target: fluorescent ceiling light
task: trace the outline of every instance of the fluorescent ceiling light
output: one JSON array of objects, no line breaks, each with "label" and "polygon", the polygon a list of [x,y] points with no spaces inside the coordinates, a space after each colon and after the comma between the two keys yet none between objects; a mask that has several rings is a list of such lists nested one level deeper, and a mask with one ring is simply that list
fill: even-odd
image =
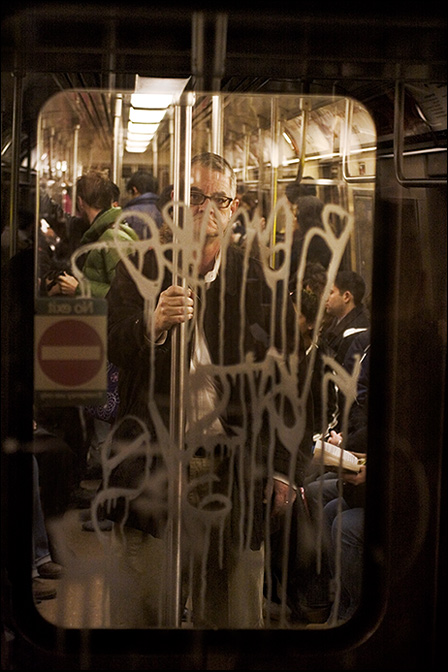
[{"label": "fluorescent ceiling light", "polygon": [[129,145],[127,144],[125,148],[127,153],[143,153],[146,151],[147,147]]},{"label": "fluorescent ceiling light", "polygon": [[133,122],[128,122],[128,133],[139,134],[149,134],[153,135],[157,129],[159,124],[156,123],[152,124],[137,123]]},{"label": "fluorescent ceiling light", "polygon": [[172,100],[168,103],[167,107],[171,102],[176,102],[177,99],[184,90],[190,78],[183,79],[169,78],[139,77],[141,76],[136,75],[135,86],[135,94],[143,94],[170,95]]},{"label": "fluorescent ceiling light", "polygon": [[135,142],[132,140],[127,140],[126,143],[126,151],[129,152],[146,152],[147,149],[150,142],[150,140],[146,140],[145,142]]},{"label": "fluorescent ceiling light", "polygon": [[126,141],[128,144],[131,143],[134,145],[147,145],[153,136],[151,135],[142,135],[138,136],[132,135],[128,135]]},{"label": "fluorescent ceiling light", "polygon": [[165,116],[168,107],[176,101],[187,85],[189,78],[185,79],[147,78],[136,75],[135,91],[131,96],[131,106],[129,110],[129,117],[127,133],[126,151],[138,153],[144,152],[155,133],[159,124]]},{"label": "fluorescent ceiling light", "polygon": [[151,139],[151,137],[146,137],[142,139],[139,140],[135,140],[137,139],[131,137],[131,138],[128,137],[127,141],[126,139],[126,144],[129,145],[143,147],[147,147]]},{"label": "fluorescent ceiling light", "polygon": [[138,123],[158,123],[162,120],[165,115],[166,111],[165,109],[161,110],[157,110],[137,109],[132,107],[130,108],[129,117],[130,121]]},{"label": "fluorescent ceiling light", "polygon": [[128,134],[126,142],[131,143],[135,145],[139,144],[140,145],[148,145],[148,144],[153,137],[153,134],[141,135]]},{"label": "fluorescent ceiling light", "polygon": [[131,95],[131,104],[134,108],[157,109],[166,109],[172,102],[173,98],[172,94],[137,94],[135,93]]}]

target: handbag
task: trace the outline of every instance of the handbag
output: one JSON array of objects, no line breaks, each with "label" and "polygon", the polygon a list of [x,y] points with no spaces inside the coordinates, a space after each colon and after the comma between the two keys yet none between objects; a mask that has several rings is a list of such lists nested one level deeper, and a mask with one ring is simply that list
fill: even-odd
[{"label": "handbag", "polygon": [[102,405],[90,405],[84,407],[87,413],[92,417],[112,424],[115,420],[117,414],[120,401],[118,391],[118,367],[111,362],[107,361],[107,397],[106,402]]}]

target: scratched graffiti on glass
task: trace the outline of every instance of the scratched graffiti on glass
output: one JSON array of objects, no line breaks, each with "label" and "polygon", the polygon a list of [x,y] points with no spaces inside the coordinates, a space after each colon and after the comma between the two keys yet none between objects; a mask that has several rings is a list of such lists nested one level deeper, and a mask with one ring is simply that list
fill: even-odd
[{"label": "scratched graffiti on glass", "polygon": [[[306,443],[311,382],[317,349],[313,346],[305,359],[301,354],[298,317],[301,312],[301,295],[308,247],[314,235],[323,238],[332,254],[313,332],[313,345],[316,345],[325,311],[325,303],[353,229],[353,216],[335,204],[324,205],[321,228],[314,227],[307,231],[295,279],[290,279],[293,214],[285,196],[266,220],[257,213],[251,221],[240,208],[231,218],[244,217],[247,238],[239,253],[243,258],[243,271],[238,283],[229,289],[237,293],[242,325],[252,280],[249,259],[255,257],[269,296],[257,323],[250,326],[265,345],[261,359],[245,349],[245,327],[241,331],[230,362],[225,356],[224,315],[217,312],[219,358],[193,361],[178,388],[178,398],[171,400],[178,413],[168,421],[160,411],[154,362],[161,346],[151,335],[153,315],[166,273],[177,274],[177,284],[188,286],[194,299],[194,317],[183,326],[186,346],[180,336],[178,342],[180,368],[190,341],[200,342],[208,297],[204,279],[198,273],[198,252],[206,234],[195,232],[189,207],[178,204],[179,217],[173,216],[173,201],[164,207],[164,221],[171,234],[162,241],[157,225],[145,214],[137,213],[147,226],[147,239],[124,246],[115,245],[143,300],[148,342],[149,371],[147,409],[149,424],[136,417],[122,417],[112,428],[102,451],[103,482],[92,505],[93,526],[106,551],[103,570],[108,578],[108,601],[111,627],[154,627],[191,624],[192,612],[206,607],[207,562],[222,563],[228,549],[228,521],[238,542],[232,551],[243,558],[250,551],[259,505],[255,499],[262,497],[264,553],[263,619],[253,627],[271,627],[272,618],[270,597],[278,589],[281,627],[288,612],[286,590],[293,508],[287,507],[280,519],[271,514],[276,503],[268,486],[276,474],[274,457],[279,443],[288,459],[284,481],[295,486],[289,490],[291,499],[301,495],[296,479],[298,465],[304,469],[311,458],[311,446]],[[344,420],[346,424],[350,405],[355,398],[359,364],[350,375],[331,358],[326,358],[327,372],[322,378],[322,399],[325,406],[331,380],[345,395]],[[234,242],[231,224],[221,231],[220,292],[225,293],[229,276],[224,273]],[[283,582],[277,589],[269,570],[273,551],[273,533],[280,534],[283,541]],[[114,472],[138,457],[139,473],[126,487],[114,485]],[[89,286],[74,262],[85,251],[105,244],[82,246],[72,257],[73,272],[78,276],[84,296],[89,296]],[[239,424],[226,426],[235,388],[241,396]],[[143,274],[144,258],[150,247],[157,262],[158,274],[150,279]],[[112,533],[100,530],[99,519],[101,511],[113,518],[118,506],[121,512]],[[155,521],[153,536],[138,528],[128,530],[129,517]],[[213,402],[201,416],[203,391],[212,380]],[[286,223],[284,238],[273,243],[275,222],[281,216]],[[135,556],[136,573],[132,580],[121,562]],[[216,537],[217,555],[210,559],[211,536]],[[331,222],[336,216],[340,223],[338,236]],[[299,543],[305,548],[308,541],[305,529]],[[245,602],[244,573],[239,596]],[[294,321],[288,321],[292,301]],[[220,470],[224,465],[228,472],[224,478]],[[191,595],[199,595],[192,608]],[[180,369],[170,375],[183,376]],[[146,603],[141,600],[143,585]],[[218,487],[222,477],[226,487]]]}]

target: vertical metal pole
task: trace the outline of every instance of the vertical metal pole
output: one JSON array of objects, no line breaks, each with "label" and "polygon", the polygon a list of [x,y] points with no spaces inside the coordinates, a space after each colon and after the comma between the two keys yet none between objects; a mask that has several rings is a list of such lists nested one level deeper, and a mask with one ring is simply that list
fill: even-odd
[{"label": "vertical metal pole", "polygon": [[112,181],[117,184],[118,184],[120,172],[121,154],[122,126],[122,110],[123,98],[122,94],[117,94],[115,99],[114,118],[113,147]]},{"label": "vertical metal pole", "polygon": [[[225,68],[227,32],[228,17],[227,13],[218,13],[214,16],[207,15],[203,12],[194,12],[192,18],[192,40],[191,61],[192,73],[195,78],[195,88],[200,91],[204,90],[219,91]],[[210,50],[213,38],[213,52]],[[204,35],[207,29],[207,37]]]},{"label": "vertical metal pole", "polygon": [[108,62],[106,68],[108,71],[108,84],[110,93],[112,93],[116,87],[116,21],[112,19],[108,25],[107,44],[107,48],[105,52],[105,56],[108,55]]},{"label": "vertical metal pole", "polygon": [[250,136],[247,131],[247,126],[243,125],[244,150],[243,157],[243,169],[242,173],[243,183],[247,183],[249,176],[248,168],[249,164],[250,146]]},{"label": "vertical metal pole", "polygon": [[354,104],[352,99],[347,98],[345,105],[345,123],[343,126],[343,133],[341,141],[342,147],[342,175],[345,182],[350,183],[354,183],[371,182],[375,179],[375,175],[353,176],[350,175],[350,164],[351,142],[352,125]]},{"label": "vertical metal pole", "polygon": [[153,169],[152,167],[154,177],[158,179],[158,147],[157,140],[156,136],[154,136],[151,143],[152,147],[153,159]]},{"label": "vertical metal pole", "polygon": [[212,91],[219,91],[221,87],[221,81],[225,71],[226,47],[227,37],[228,15],[225,13],[218,13],[215,19],[215,34],[214,53],[213,66]]},{"label": "vertical metal pole", "polygon": [[77,194],[76,196],[77,186],[76,184],[78,175],[78,160],[79,138],[80,125],[78,124],[74,126],[73,137],[73,148],[72,171],[72,198],[71,211],[72,217],[76,215],[76,202]]},{"label": "vertical metal pole", "polygon": [[[174,123],[173,118],[171,114],[169,121],[169,130],[170,142],[169,151],[170,155],[169,170],[169,183],[173,185],[173,200],[176,201],[176,193],[174,189],[174,169],[175,161],[174,163],[175,146]],[[174,208],[174,212],[176,211]]]},{"label": "vertical metal pole", "polygon": [[302,113],[301,145],[300,151],[299,162],[299,167],[298,174],[296,178],[297,182],[301,182],[303,175],[305,163],[306,151],[307,130],[308,126],[308,121],[310,105],[309,100],[301,98],[300,101],[300,106]]},{"label": "vertical metal pole", "polygon": [[204,30],[205,20],[203,12],[194,12],[192,18],[192,37],[191,60],[191,69],[192,73],[195,78],[195,88],[200,91],[204,89]]},{"label": "vertical metal pole", "polygon": [[[37,131],[37,169],[36,180],[35,203],[35,241],[38,241],[40,226],[40,199],[44,172],[42,166],[42,158],[44,151],[44,142],[46,123],[44,118],[39,117]],[[35,296],[39,296],[40,280],[40,274],[39,243],[34,245],[34,274]]]},{"label": "vertical metal pole", "polygon": [[[278,194],[277,195],[278,179],[279,145],[279,121],[278,100],[274,95],[271,102],[271,177],[270,181],[271,185],[271,211],[274,215],[272,233],[272,245],[275,247],[277,231],[277,217],[275,213],[275,209],[277,204]],[[275,269],[276,265],[275,253],[273,253],[271,263],[273,268]]]},{"label": "vertical metal pole", "polygon": [[49,178],[52,179],[54,178],[53,166],[54,154],[54,141],[55,131],[54,127],[50,127],[49,148]]},{"label": "vertical metal pole", "polygon": [[22,109],[23,81],[23,74],[20,72],[14,72],[13,107],[12,130],[12,155],[10,185],[10,205],[9,220],[10,242],[10,257],[14,256],[17,251],[17,241],[19,188],[20,155],[21,137]]},{"label": "vertical metal pole", "polygon": [[[181,512],[183,481],[183,471],[182,454],[184,450],[185,416],[185,406],[184,402],[188,360],[187,353],[187,326],[185,322],[172,330],[170,418],[170,430],[172,455],[168,461],[170,466],[168,504],[167,545],[167,575],[165,617],[167,627],[181,627],[181,591],[182,583]],[[192,111],[191,104],[177,104],[174,111],[174,206],[173,210],[174,228],[183,226],[183,214],[179,207],[179,201],[189,204],[190,169],[191,161],[191,143]],[[173,259],[173,284],[180,284],[186,288],[186,279],[178,273],[181,260],[182,250],[177,250],[174,244]],[[176,236],[174,232],[174,243],[176,243]]]},{"label": "vertical metal pole", "polygon": [[212,151],[217,154],[221,155],[223,148],[222,121],[222,100],[220,95],[212,95]]}]

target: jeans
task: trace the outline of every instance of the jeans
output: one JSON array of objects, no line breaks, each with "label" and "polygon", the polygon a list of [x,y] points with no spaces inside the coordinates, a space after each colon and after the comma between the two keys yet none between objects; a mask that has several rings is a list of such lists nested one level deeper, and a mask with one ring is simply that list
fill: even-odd
[{"label": "jeans", "polygon": [[[338,506],[339,499],[334,499],[327,504],[324,509],[324,525],[331,541],[331,551],[329,555],[331,572],[335,578],[340,578],[340,599],[336,600],[337,612],[337,618],[341,620],[347,620],[353,615],[359,604],[361,594],[363,563],[364,515],[364,508],[349,508],[344,499],[340,499],[341,505],[340,512]],[[340,553],[337,552],[340,544]]]}]

